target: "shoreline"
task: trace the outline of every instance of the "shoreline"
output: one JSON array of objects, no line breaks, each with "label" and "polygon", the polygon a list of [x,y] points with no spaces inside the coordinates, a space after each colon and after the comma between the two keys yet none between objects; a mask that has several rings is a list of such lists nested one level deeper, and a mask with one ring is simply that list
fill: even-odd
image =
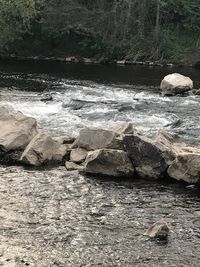
[{"label": "shoreline", "polygon": [[185,64],[180,62],[176,63],[173,63],[169,61],[148,61],[150,60],[142,61],[137,61],[125,59],[120,60],[114,59],[103,58],[99,59],[93,58],[87,58],[78,56],[60,57],[54,56],[50,57],[46,56],[27,56],[5,55],[0,55],[0,61],[8,60],[9,61],[26,61],[47,62],[55,62],[79,64],[83,64],[87,65],[91,64],[98,65],[106,65],[127,66],[141,66],[154,67],[158,67],[162,68],[165,67],[169,68],[186,67],[192,68],[199,69],[199,61],[195,64]]}]

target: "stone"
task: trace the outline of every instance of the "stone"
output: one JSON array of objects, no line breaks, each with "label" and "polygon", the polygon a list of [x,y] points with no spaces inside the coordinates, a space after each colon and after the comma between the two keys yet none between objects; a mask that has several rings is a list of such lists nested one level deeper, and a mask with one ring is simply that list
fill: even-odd
[{"label": "stone", "polygon": [[84,166],[76,164],[76,163],[68,161],[66,161],[65,166],[68,172],[69,171],[73,171],[77,170],[81,172],[82,171],[84,171]]},{"label": "stone", "polygon": [[66,149],[65,145],[63,145],[55,141],[49,136],[45,134],[40,133],[35,136],[28,145],[22,155],[20,159],[23,162],[29,165],[38,166],[40,166],[45,163],[52,162],[58,162],[62,161],[66,153]]},{"label": "stone", "polygon": [[40,100],[44,102],[53,101],[53,97],[52,94],[48,93],[46,93],[42,95]]},{"label": "stone", "polygon": [[167,169],[168,165],[164,155],[163,154],[161,145],[159,146],[155,144],[152,140],[144,136],[140,136],[136,134],[134,135],[126,135],[124,138],[124,143],[125,149],[128,153],[128,155],[132,161],[134,166],[137,173],[140,177],[145,178],[158,179],[162,177]]},{"label": "stone", "polygon": [[133,125],[132,123],[128,122],[121,122],[123,123],[119,123],[115,125],[115,126],[111,129],[115,132],[120,135],[123,134],[131,134],[135,132],[136,132],[136,130]]},{"label": "stone", "polygon": [[175,179],[179,181],[181,180],[191,184],[196,184],[200,182],[200,147],[199,149],[195,148],[188,148],[190,147],[183,149],[183,151],[177,155],[175,159],[169,167],[167,172],[170,177]]},{"label": "stone", "polygon": [[175,73],[165,76],[161,83],[160,87],[162,92],[163,97],[164,96],[168,95],[169,96],[173,96],[175,95],[184,93],[193,89],[193,82],[190,78],[177,73]]},{"label": "stone", "polygon": [[200,95],[200,89],[198,89],[197,91],[196,89],[195,95]]},{"label": "stone", "polygon": [[85,162],[85,170],[86,174],[105,175],[105,176],[118,177],[134,177],[134,168],[129,158],[128,157],[126,152],[120,150],[106,149],[99,149],[101,150],[96,150],[88,153],[88,155]]},{"label": "stone", "polygon": [[8,151],[13,150],[23,150],[37,133],[37,123],[35,119],[27,116],[20,112],[9,106],[0,106],[0,144],[1,148],[4,147],[4,150]]},{"label": "stone", "polygon": [[53,141],[54,140],[60,143],[61,144],[72,144],[76,139],[76,137],[74,136],[60,136],[56,137],[53,137]]},{"label": "stone", "polygon": [[86,159],[88,151],[84,149],[80,148],[76,148],[78,149],[73,149],[70,154],[70,159],[72,162],[79,163],[83,162]]},{"label": "stone", "polygon": [[72,148],[83,148],[87,150],[93,150],[105,148],[123,150],[123,144],[122,139],[116,132],[108,130],[96,128],[86,128],[81,130],[78,137],[75,141],[72,146]]},{"label": "stone", "polygon": [[157,222],[152,225],[145,234],[147,236],[151,238],[152,239],[167,240],[168,238],[169,233],[169,229],[168,224],[163,220],[161,220]]},{"label": "stone", "polygon": [[123,142],[128,155],[132,161],[136,171],[139,176],[143,178],[158,179],[163,177],[166,175],[167,169],[174,160],[176,156],[180,151],[180,147],[184,147],[185,145],[178,136],[170,134],[163,130],[160,130],[157,135],[155,139],[150,139],[144,136],[137,133],[129,135],[125,135]]}]

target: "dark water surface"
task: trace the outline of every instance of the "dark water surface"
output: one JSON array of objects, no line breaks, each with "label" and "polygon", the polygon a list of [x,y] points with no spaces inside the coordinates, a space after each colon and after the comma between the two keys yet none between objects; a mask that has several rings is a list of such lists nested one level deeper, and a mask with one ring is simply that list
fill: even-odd
[{"label": "dark water surface", "polygon": [[[97,179],[93,177],[84,177],[74,172],[67,173],[64,167],[43,171],[26,170],[18,167],[4,167],[0,166],[0,266],[11,267],[22,267],[26,266],[45,267],[120,266],[124,267],[139,266],[143,267],[150,266],[163,267],[200,266],[200,206],[199,189],[188,187],[180,183],[162,183],[136,180],[130,181],[108,180],[103,177]],[[159,85],[162,78],[167,74],[177,72],[190,76],[193,80],[196,88],[200,87],[200,72],[191,68],[171,69],[159,68],[83,65],[42,62],[8,62],[0,62],[0,105],[11,105],[26,114],[36,118],[40,129],[53,135],[76,133],[84,126],[96,126],[109,128],[115,123],[123,121],[133,122],[138,129],[150,135],[154,134],[158,129],[163,127],[170,131],[178,133],[192,144],[199,145],[200,141],[200,97],[196,96],[184,98],[179,97],[167,98],[161,97],[159,93]],[[150,241],[143,235],[152,223],[163,218],[169,223],[170,231],[169,242],[165,245]],[[53,101],[47,102],[40,101],[44,92],[53,95]]]}]

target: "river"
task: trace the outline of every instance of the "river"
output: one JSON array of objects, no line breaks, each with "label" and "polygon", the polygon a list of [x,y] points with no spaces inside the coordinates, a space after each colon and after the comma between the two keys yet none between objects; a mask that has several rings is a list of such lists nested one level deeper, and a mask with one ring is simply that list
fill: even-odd
[{"label": "river", "polygon": [[[199,189],[174,182],[155,182],[136,180],[117,180],[89,177],[85,177],[75,172],[68,172],[62,167],[43,171],[1,166],[0,175],[0,266],[68,267],[89,266],[142,266],[200,266],[199,246],[200,226]],[[168,68],[151,68],[131,66],[107,66],[70,64],[39,62],[19,62],[5,61],[0,63],[0,104],[8,104],[37,119],[40,129],[53,135],[70,134],[77,134],[80,128],[91,125],[109,128],[116,122],[125,121],[132,121],[137,128],[148,135],[153,135],[159,128],[163,127],[170,131],[178,133],[191,144],[199,144],[200,96],[164,98],[159,95],[159,85],[162,78],[168,73],[177,72],[190,76],[194,80],[195,88],[200,88],[200,80],[199,71],[191,68],[172,69]],[[143,235],[150,225],[163,217],[168,222],[170,229],[169,243],[157,243],[149,240]],[[53,100],[45,102],[41,100],[44,93],[52,94]]]}]

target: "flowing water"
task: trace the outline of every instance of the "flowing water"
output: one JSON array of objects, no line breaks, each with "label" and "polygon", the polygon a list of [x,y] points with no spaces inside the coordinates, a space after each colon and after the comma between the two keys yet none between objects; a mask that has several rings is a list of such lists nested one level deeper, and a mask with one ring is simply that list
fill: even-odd
[{"label": "flowing water", "polygon": [[[136,180],[134,181],[106,180],[102,177],[98,179],[79,175],[75,172],[67,173],[64,168],[41,171],[35,170],[24,170],[18,167],[2,167],[0,169],[0,266],[35,266],[39,267],[60,266],[107,266],[200,266],[199,246],[200,236],[200,201],[198,188],[175,183],[162,183]],[[8,104],[25,113],[36,118],[40,129],[53,135],[77,134],[80,128],[91,125],[109,128],[116,122],[125,121],[133,122],[135,127],[149,135],[153,135],[158,129],[163,127],[179,134],[190,143],[196,145],[200,143],[200,96],[162,98],[159,93],[159,83],[167,73],[178,72],[189,76],[194,80],[195,88],[200,88],[200,72],[191,68],[169,69],[161,68],[102,66],[53,63],[13,62],[8,61],[0,63],[0,104]],[[165,218],[170,228],[170,234],[168,243],[164,244],[149,241],[143,235],[150,225],[161,218]],[[52,94],[53,101],[41,101],[43,94]]]}]

